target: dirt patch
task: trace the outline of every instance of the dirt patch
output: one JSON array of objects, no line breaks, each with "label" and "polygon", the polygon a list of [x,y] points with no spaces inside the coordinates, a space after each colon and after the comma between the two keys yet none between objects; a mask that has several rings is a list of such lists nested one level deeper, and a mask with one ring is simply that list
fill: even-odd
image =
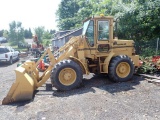
[{"label": "dirt patch", "polygon": [[[67,120],[76,119],[87,120],[91,119],[95,120],[99,119],[114,120],[130,119],[128,120],[137,119],[152,119],[156,120],[160,119],[160,87],[151,83],[149,83],[143,78],[139,76],[134,76],[131,81],[120,83],[116,83],[109,81],[107,76],[95,76],[90,80],[84,79],[82,85],[78,88],[70,91],[64,92],[57,91],[51,84],[49,80],[41,87],[37,90],[33,100],[29,101],[21,102],[9,105],[0,105],[0,113],[1,117],[0,119],[4,120],[6,119],[17,120],[21,119],[26,120],[49,120],[56,119]],[[1,82],[0,87],[0,100],[2,100],[6,95],[8,91],[15,79],[15,75],[14,70],[17,64],[17,63],[12,64],[14,65],[4,66],[0,67]]]}]

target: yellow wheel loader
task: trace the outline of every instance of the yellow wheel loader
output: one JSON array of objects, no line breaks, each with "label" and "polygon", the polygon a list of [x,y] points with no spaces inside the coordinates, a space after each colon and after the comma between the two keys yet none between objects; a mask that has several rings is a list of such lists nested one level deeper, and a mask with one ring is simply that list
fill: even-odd
[{"label": "yellow wheel loader", "polygon": [[[16,79],[9,91],[6,97],[3,99],[2,104],[8,104],[13,102],[32,99],[33,94],[36,89],[41,86],[50,78],[53,85],[59,90],[70,90],[75,88],[81,84],[83,78],[83,74],[95,73],[96,74],[107,74],[111,80],[121,82],[129,80],[132,78],[135,68],[139,66],[139,56],[135,54],[134,41],[132,40],[119,40],[113,38],[113,28],[114,18],[111,16],[106,16],[100,15],[102,16],[98,16],[90,17],[83,21],[83,31],[81,36],[73,37],[53,55],[49,48],[45,52],[41,57],[36,63],[32,61],[27,61],[23,64],[15,69],[16,75]],[[39,74],[37,67],[40,61],[45,55],[49,56],[50,65],[43,74],[41,77]]]}]

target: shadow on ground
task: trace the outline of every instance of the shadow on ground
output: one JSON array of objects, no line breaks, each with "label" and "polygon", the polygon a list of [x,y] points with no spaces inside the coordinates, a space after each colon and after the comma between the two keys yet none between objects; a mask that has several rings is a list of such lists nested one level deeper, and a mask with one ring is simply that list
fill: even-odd
[{"label": "shadow on ground", "polygon": [[53,96],[60,97],[64,97],[71,96],[77,94],[82,94],[90,92],[96,93],[95,89],[93,88],[96,88],[104,90],[112,94],[123,91],[127,91],[135,89],[134,86],[138,85],[143,79],[141,77],[137,76],[133,76],[132,80],[125,82],[116,83],[109,80],[110,79],[106,76],[96,76],[94,77],[90,80],[83,80],[83,82],[81,86],[76,89],[68,91],[62,91],[54,90],[53,95]]},{"label": "shadow on ground", "polygon": [[36,90],[35,92],[32,100],[20,102],[17,102],[13,104],[10,104],[14,106],[20,107],[20,109],[17,109],[21,111],[21,106],[24,106],[29,103],[33,101],[34,101],[35,95],[38,96],[53,95],[53,99],[55,97],[66,97],[79,94],[82,94],[90,92],[97,94],[96,93],[95,87],[96,88],[103,90],[112,94],[123,91],[127,91],[135,89],[134,86],[135,86],[141,83],[139,82],[145,79],[141,78],[143,77],[137,76],[133,76],[132,80],[125,82],[116,83],[109,80],[107,76],[97,76],[99,75],[95,76],[91,79],[90,80],[86,80],[84,79],[82,84],[77,88],[73,90],[67,91],[59,91],[54,88],[51,84],[47,84],[41,87],[45,87],[47,89],[40,90]]},{"label": "shadow on ground", "polygon": [[10,65],[7,63],[0,63],[0,68],[3,67],[8,67]]},{"label": "shadow on ground", "polygon": [[13,62],[14,63],[10,65],[9,63],[4,62],[0,62],[0,68],[2,68],[7,67],[19,62],[19,60],[17,60]]}]

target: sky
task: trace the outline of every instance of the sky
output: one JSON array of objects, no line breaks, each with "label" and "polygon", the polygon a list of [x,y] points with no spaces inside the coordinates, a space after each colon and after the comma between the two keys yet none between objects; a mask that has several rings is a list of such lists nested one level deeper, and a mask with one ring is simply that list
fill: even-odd
[{"label": "sky", "polygon": [[22,22],[22,26],[24,29],[28,29],[31,28],[32,30],[37,27],[40,26],[44,26],[46,31],[47,30],[54,29],[58,30],[56,22],[56,10],[57,10],[61,0],[0,0],[0,30],[4,29],[5,30],[9,30],[9,23],[13,22],[11,21],[16,21]]}]

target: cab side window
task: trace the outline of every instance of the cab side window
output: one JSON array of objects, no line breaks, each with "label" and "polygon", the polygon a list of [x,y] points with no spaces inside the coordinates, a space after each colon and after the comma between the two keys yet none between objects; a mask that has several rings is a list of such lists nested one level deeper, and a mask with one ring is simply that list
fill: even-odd
[{"label": "cab side window", "polygon": [[109,21],[98,21],[98,40],[109,40]]}]

